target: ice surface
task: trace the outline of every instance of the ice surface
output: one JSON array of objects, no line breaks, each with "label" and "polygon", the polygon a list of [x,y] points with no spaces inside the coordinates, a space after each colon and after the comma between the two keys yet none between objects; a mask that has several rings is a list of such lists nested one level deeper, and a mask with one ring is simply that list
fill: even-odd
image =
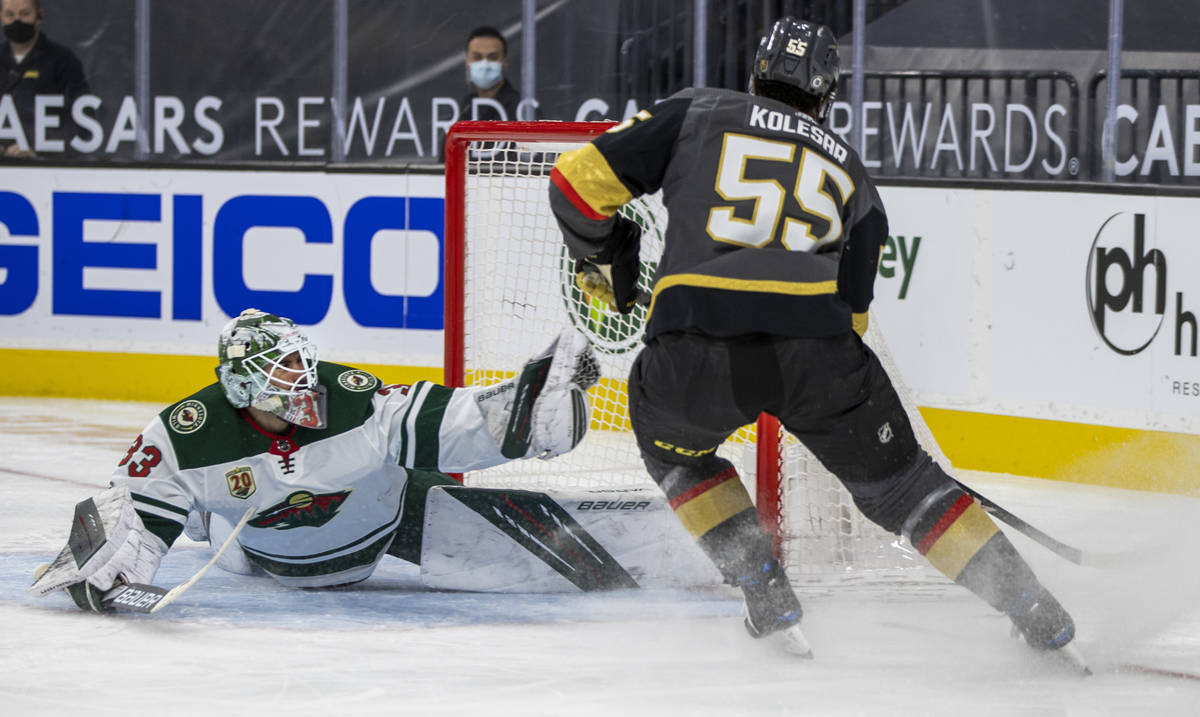
[{"label": "ice surface", "polygon": [[[798,661],[746,636],[740,624],[740,602],[733,592],[665,590],[543,596],[442,593],[422,589],[411,566],[389,559],[374,578],[351,589],[302,591],[213,569],[178,601],[157,615],[106,617],[80,613],[62,593],[38,601],[24,594],[35,565],[49,560],[64,543],[74,502],[100,490],[132,439],[161,407],[149,404],[0,398],[0,715],[154,714],[421,715],[995,715],[999,716],[1200,715],[1200,500],[969,473],[962,478],[1003,506],[1064,541],[1087,549],[1146,552],[1134,567],[1109,570],[1076,567],[1010,530],[1013,540],[1078,619],[1080,648],[1097,672],[1085,679],[1009,637],[1007,620],[956,587],[917,590],[894,587],[805,590],[805,627],[817,659]],[[166,558],[155,583],[167,586],[183,581],[207,559],[206,549],[183,538]]]}]

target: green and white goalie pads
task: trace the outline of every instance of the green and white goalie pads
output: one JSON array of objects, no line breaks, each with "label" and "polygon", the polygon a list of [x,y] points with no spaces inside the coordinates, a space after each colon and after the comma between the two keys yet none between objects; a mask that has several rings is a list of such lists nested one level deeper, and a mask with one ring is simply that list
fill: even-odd
[{"label": "green and white goalie pads", "polygon": [[68,543],[46,570],[40,573],[26,592],[41,597],[54,591],[84,584],[83,589],[67,590],[81,607],[98,609],[98,604],[89,604],[96,591],[108,591],[119,581],[126,583],[150,583],[168,546],[163,541],[146,529],[136,512],[127,486],[112,488],[77,504]]},{"label": "green and white goalie pads", "polygon": [[547,593],[620,589],[636,587],[665,588],[720,585],[721,575],[678,520],[662,492],[656,489],[537,491],[435,485],[427,496],[423,527],[420,565],[422,583],[432,589],[489,592]]},{"label": "green and white goalie pads", "polygon": [[530,359],[517,377],[480,392],[476,399],[491,434],[505,457],[510,459],[533,457],[547,459],[569,451],[581,441],[588,428],[589,408],[586,390],[599,380],[599,362],[588,339],[578,330],[572,328],[563,331],[547,349]]}]

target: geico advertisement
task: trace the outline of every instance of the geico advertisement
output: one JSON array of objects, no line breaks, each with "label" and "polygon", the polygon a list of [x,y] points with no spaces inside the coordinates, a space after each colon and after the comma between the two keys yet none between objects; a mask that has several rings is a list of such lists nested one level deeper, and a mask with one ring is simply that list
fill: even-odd
[{"label": "geico advertisement", "polygon": [[6,168],[0,177],[0,345],[7,347],[209,355],[221,326],[247,306],[284,314],[307,326],[327,357],[391,364],[441,365],[443,301],[441,250],[444,219],[443,178],[436,176],[127,169]]},{"label": "geico advertisement", "polygon": [[876,310],[899,368],[925,405],[1136,428],[1200,433],[1200,359],[1197,354],[1200,324],[1200,232],[1195,221],[1200,199],[1099,193],[920,189],[885,186],[881,191],[889,213],[891,235],[907,237],[906,297],[899,297],[900,277],[879,277]]}]

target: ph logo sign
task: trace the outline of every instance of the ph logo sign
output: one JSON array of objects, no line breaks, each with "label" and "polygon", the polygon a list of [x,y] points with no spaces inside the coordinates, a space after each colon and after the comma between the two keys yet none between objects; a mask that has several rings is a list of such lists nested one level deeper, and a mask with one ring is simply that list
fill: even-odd
[{"label": "ph logo sign", "polygon": [[1134,355],[1148,347],[1162,328],[1166,311],[1167,287],[1167,257],[1157,248],[1147,249],[1145,235],[1145,215],[1122,212],[1109,217],[1099,229],[1092,244],[1087,265],[1087,301],[1092,323],[1099,337],[1113,350],[1123,355]]}]

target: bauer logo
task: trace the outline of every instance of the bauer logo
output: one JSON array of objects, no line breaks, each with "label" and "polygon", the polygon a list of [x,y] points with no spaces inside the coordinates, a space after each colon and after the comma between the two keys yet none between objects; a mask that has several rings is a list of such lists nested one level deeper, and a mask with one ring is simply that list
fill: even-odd
[{"label": "bauer logo", "polygon": [[1086,293],[1092,325],[1103,342],[1116,352],[1123,355],[1134,355],[1147,348],[1159,332],[1164,322],[1167,296],[1167,262],[1165,254],[1157,248],[1147,248],[1145,214],[1121,212],[1111,216],[1102,224],[1093,241],[1087,264]]}]

